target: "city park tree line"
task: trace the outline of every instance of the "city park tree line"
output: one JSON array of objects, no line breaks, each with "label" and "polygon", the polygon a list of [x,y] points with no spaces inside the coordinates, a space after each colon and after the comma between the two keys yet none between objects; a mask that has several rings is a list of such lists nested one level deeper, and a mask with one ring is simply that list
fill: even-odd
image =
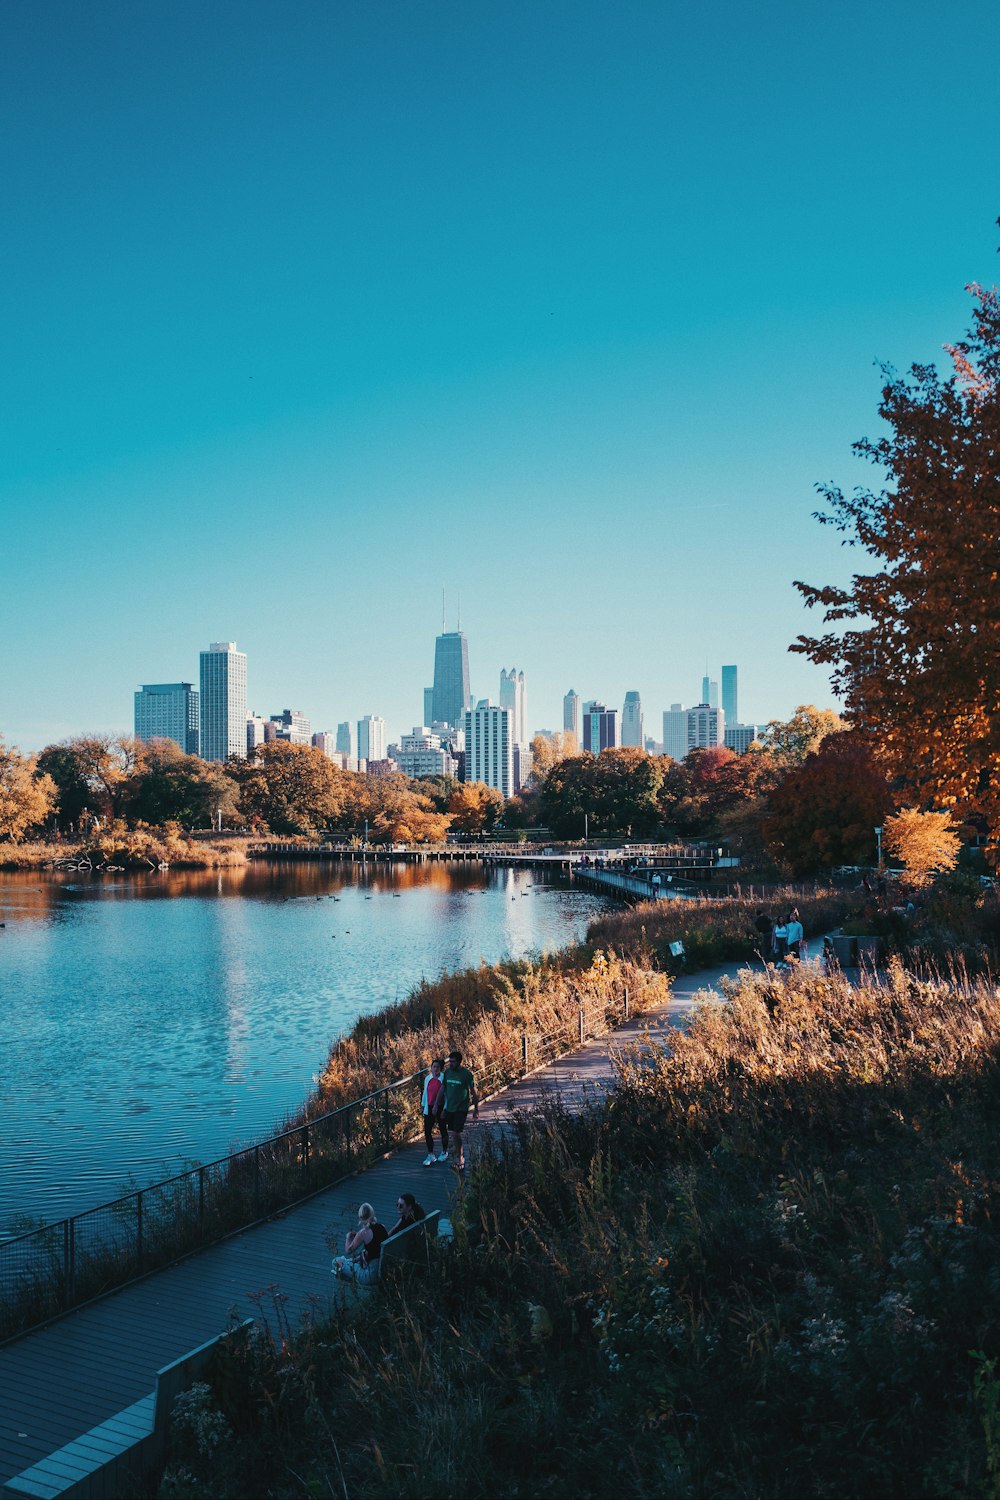
[{"label": "city park tree line", "polygon": [[279,835],[366,832],[371,841],[437,842],[450,830],[474,835],[543,825],[557,838],[729,838],[751,862],[766,856],[794,874],[805,876],[837,864],[871,864],[876,827],[886,829],[885,847],[916,869],[947,869],[955,863],[960,828],[982,836],[991,868],[1000,864],[1000,422],[1000,300],[996,291],[973,286],[973,325],[965,338],[948,348],[952,369],[945,375],[933,364],[913,365],[906,376],[886,367],[879,411],[884,436],[855,444],[855,451],[884,474],[884,487],[845,494],[834,485],[819,486],[826,508],[816,514],[866,559],[847,586],[796,584],[808,607],[822,609],[826,634],[800,637],[790,648],[827,667],[845,706],[844,718],[803,706],[787,723],[773,722],[749,752],[738,756],[720,747],[692,751],[681,763],[626,748],[582,756],[568,736],[534,740],[535,778],[527,793],[504,804],[497,791],[444,778],[375,777],[346,773],[313,748],[274,742],[222,765],[204,762],[164,740],[145,745],[128,737],[80,736],[26,758],[0,742],[0,841],[16,841],[59,824],[78,833],[88,818],[126,826],[242,826]]}]

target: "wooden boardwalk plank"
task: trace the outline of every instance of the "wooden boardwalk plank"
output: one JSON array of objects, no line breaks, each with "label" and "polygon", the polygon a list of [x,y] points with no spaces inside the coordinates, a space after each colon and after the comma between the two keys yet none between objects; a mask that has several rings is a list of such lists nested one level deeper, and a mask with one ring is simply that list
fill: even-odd
[{"label": "wooden boardwalk plank", "polygon": [[[157,1370],[228,1328],[233,1311],[239,1319],[258,1315],[255,1296],[265,1316],[270,1315],[268,1288],[279,1288],[294,1327],[316,1306],[331,1307],[339,1287],[330,1274],[331,1253],[323,1234],[332,1233],[338,1251],[345,1231],[355,1224],[358,1203],[371,1200],[382,1222],[394,1223],[398,1193],[411,1190],[427,1210],[439,1209],[447,1216],[459,1181],[458,1173],[446,1163],[423,1169],[424,1145],[421,1140],[271,1219],[81,1309],[0,1349],[0,1483],[119,1411],[152,1392]],[[716,986],[721,975],[734,975],[742,965],[732,964],[677,982],[669,1005],[581,1048],[513,1085],[482,1107],[479,1127],[470,1124],[465,1146],[473,1154],[477,1129],[502,1128],[512,1109],[529,1108],[541,1098],[557,1094],[571,1108],[605,1090],[614,1076],[610,1053],[641,1034],[647,1025],[682,1023],[697,993]]]}]

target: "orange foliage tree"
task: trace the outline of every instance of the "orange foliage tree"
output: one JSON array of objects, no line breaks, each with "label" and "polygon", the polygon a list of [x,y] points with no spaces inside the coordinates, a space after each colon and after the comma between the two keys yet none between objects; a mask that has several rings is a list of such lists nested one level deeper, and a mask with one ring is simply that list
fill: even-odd
[{"label": "orange foliage tree", "polygon": [[816,753],[810,754],[802,765],[791,770],[770,797],[768,811],[762,822],[763,837],[773,857],[797,876],[810,875],[839,864],[861,865],[874,863],[876,827],[882,824],[891,801],[887,782],[861,737],[848,731],[827,736]]},{"label": "orange foliage tree", "polygon": [[922,812],[916,809],[905,809],[886,820],[884,841],[888,851],[898,856],[904,862],[911,882],[915,885],[926,885],[934,871],[949,871],[956,866],[961,842],[960,837],[947,812]]},{"label": "orange foliage tree", "polygon": [[891,774],[903,778],[918,805],[986,820],[994,863],[1000,855],[1000,615],[996,593],[1000,559],[1000,301],[995,290],[971,287],[975,300],[973,326],[965,341],[948,349],[954,367],[946,379],[933,365],[914,365],[905,378],[887,369],[879,412],[889,430],[880,440],[856,443],[854,450],[886,471],[887,486],[879,491],[860,490],[847,497],[834,486],[819,487],[828,507],[817,519],[835,527],[876,561],[871,571],[855,573],[848,588],[796,584],[809,606],[823,606],[825,623],[859,622],[816,638],[801,636],[791,649],[834,668],[832,683],[845,700],[847,720],[870,731]]}]

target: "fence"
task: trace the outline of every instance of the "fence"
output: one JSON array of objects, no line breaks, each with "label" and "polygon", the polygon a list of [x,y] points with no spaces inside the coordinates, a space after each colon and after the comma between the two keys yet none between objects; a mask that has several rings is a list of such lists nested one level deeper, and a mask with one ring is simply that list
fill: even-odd
[{"label": "fence", "polygon": [[[425,1073],[421,1071],[257,1144],[72,1217],[0,1242],[0,1342],[216,1241],[338,1181],[419,1134],[421,1089]],[[581,1005],[552,1031],[503,1040],[478,1069],[479,1094],[485,1098],[547,1062],[629,1018],[629,992],[623,988],[620,998],[606,1004]]]}]

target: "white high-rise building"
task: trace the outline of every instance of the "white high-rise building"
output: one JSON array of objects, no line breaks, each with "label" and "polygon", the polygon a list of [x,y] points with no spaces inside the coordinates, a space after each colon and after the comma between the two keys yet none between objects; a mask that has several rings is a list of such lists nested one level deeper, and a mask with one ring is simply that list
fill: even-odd
[{"label": "white high-rise building", "polygon": [[246,722],[246,743],[248,757],[257,746],[266,743],[266,722],[263,717],[255,714],[248,714]]},{"label": "white high-rise building", "polygon": [[681,703],[673,703],[668,711],[663,712],[663,753],[675,761],[682,761],[688,752],[688,711]]},{"label": "white high-rise building", "polygon": [[231,756],[246,758],[247,748],[247,655],[237,650],[235,642],[216,642],[200,653],[200,752],[203,759],[223,762]]},{"label": "white high-rise building", "polygon": [[730,723],[727,718],[724,733],[724,745],[738,754],[746,753],[750,746],[757,738],[761,730],[760,726],[753,724]]},{"label": "white high-rise building", "polygon": [[502,669],[500,676],[500,706],[508,709],[511,715],[512,743],[516,745],[527,745],[528,741],[525,675],[512,666],[509,673]]},{"label": "white high-rise building", "polygon": [[620,742],[622,747],[644,748],[644,718],[639,691],[627,691],[625,697],[622,716]]},{"label": "white high-rise building", "polygon": [[696,748],[707,748],[724,745],[725,717],[720,709],[706,702],[695,706],[687,711],[687,728],[688,750]]},{"label": "white high-rise building", "polygon": [[357,724],[358,740],[357,758],[367,761],[380,761],[386,758],[387,737],[385,720],[379,716],[367,715]]},{"label": "white high-rise building", "polygon": [[482,700],[465,714],[465,782],[479,782],[498,789],[506,799],[514,793],[513,741],[511,733],[511,712],[506,708],[493,704],[488,700]]}]

